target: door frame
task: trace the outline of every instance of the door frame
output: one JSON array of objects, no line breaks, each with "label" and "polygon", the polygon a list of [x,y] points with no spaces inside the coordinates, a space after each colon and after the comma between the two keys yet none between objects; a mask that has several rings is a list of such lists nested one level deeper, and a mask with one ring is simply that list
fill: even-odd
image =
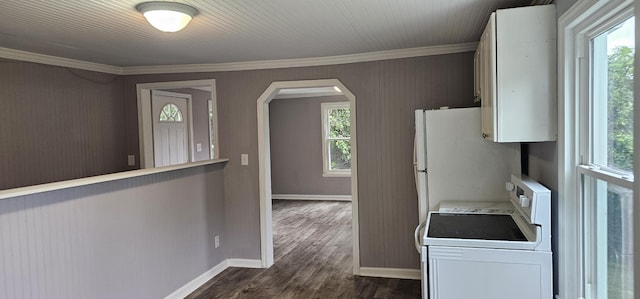
[{"label": "door frame", "polygon": [[[214,156],[212,159],[219,157],[217,101],[215,79],[206,79],[202,80],[174,81],[136,84],[137,96],[138,119],[140,164],[141,169],[154,167],[153,144],[153,138],[151,112],[151,91],[158,89],[170,89],[187,88],[208,87],[210,90],[213,109],[214,125]],[[193,135],[189,141],[190,147],[189,152],[192,153],[192,145]],[[193,156],[191,155],[190,162]],[[191,117],[191,110],[189,112]]]},{"label": "door frame", "polygon": [[349,101],[351,113],[351,162],[352,230],[353,252],[353,275],[360,275],[360,254],[358,205],[357,146],[356,113],[356,97],[348,88],[337,79],[322,79],[320,80],[285,81],[272,82],[257,100],[258,151],[260,205],[260,215],[261,257],[262,267],[267,268],[274,264],[272,216],[271,162],[270,147],[269,104],[281,89],[328,87],[338,87]]}]

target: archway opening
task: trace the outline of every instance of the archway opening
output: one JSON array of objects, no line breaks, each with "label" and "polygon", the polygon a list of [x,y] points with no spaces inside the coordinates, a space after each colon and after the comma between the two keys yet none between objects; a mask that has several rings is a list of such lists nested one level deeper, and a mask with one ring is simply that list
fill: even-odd
[{"label": "archway opening", "polygon": [[257,100],[258,148],[260,203],[261,254],[262,266],[266,268],[274,264],[274,250],[273,241],[271,165],[270,138],[269,103],[280,94],[291,92],[292,93],[307,91],[319,92],[318,90],[324,89],[328,92],[334,90],[348,99],[350,112],[351,158],[351,192],[352,214],[353,274],[359,275],[360,271],[359,225],[358,216],[357,143],[356,112],[356,97],[350,90],[337,79],[325,79],[321,80],[286,81],[273,82]]}]

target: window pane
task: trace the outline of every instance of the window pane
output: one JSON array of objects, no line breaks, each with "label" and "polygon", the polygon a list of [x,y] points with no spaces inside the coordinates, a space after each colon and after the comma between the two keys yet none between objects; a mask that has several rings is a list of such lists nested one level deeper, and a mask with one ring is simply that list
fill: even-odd
[{"label": "window pane", "polygon": [[180,109],[174,104],[170,103],[163,106],[160,116],[160,121],[163,122],[181,122],[182,120],[182,115]]},{"label": "window pane", "polygon": [[214,116],[211,104],[211,100],[209,100],[209,130],[210,136],[209,134],[210,152],[210,158],[213,159],[215,158],[215,135],[214,120]]},{"label": "window pane", "polygon": [[633,201],[633,191],[601,180],[585,176],[584,178],[586,202],[592,212],[587,220],[588,226],[586,232],[588,243],[596,246],[589,255],[592,264],[588,275],[596,282],[594,285],[597,298],[604,298],[629,299],[633,298]]},{"label": "window pane", "polygon": [[593,123],[592,127],[593,133],[593,163],[628,172],[633,172],[633,74],[634,70],[633,66],[635,49],[634,40],[634,18],[631,18],[619,25],[593,39],[593,101],[592,105]]},{"label": "window pane", "polygon": [[337,108],[335,109],[331,109],[328,111],[329,117],[329,134],[330,138],[350,137],[350,110],[347,108]]},{"label": "window pane", "polygon": [[349,140],[329,140],[329,162],[330,170],[350,170],[351,168],[350,157],[351,159],[351,145]]}]

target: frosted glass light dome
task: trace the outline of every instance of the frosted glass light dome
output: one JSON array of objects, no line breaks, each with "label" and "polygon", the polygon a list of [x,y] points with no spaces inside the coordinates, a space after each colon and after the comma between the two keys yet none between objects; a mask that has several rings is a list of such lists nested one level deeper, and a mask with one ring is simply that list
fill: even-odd
[{"label": "frosted glass light dome", "polygon": [[150,24],[157,29],[164,32],[176,32],[182,30],[192,19],[192,18],[198,14],[198,10],[188,5],[180,3],[170,2],[152,1],[154,2],[145,2],[137,5],[136,9],[142,13]]}]

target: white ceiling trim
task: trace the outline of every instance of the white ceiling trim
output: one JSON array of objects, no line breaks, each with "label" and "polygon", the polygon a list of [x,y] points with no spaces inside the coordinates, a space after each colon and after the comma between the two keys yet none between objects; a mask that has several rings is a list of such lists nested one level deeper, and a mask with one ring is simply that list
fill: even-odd
[{"label": "white ceiling trim", "polygon": [[460,44],[422,47],[414,48],[393,50],[334,56],[310,58],[292,59],[257,61],[205,64],[152,66],[130,67],[124,67],[124,74],[128,75],[141,74],[180,73],[203,72],[233,71],[268,69],[315,66],[343,64],[416,57],[457,53],[475,51],[477,47],[477,42]]},{"label": "white ceiling trim", "polygon": [[122,75],[123,73],[123,68],[115,66],[84,61],[53,56],[18,50],[0,47],[0,57],[8,59],[51,65],[85,70],[111,74]]},{"label": "white ceiling trim", "polygon": [[232,71],[286,68],[344,64],[426,56],[458,53],[476,51],[477,43],[469,43],[448,45],[432,46],[355,54],[309,58],[274,60],[223,63],[201,64],[147,66],[120,67],[47,55],[12,49],[0,47],[0,57],[3,58],[79,69],[119,75],[153,74]]}]

